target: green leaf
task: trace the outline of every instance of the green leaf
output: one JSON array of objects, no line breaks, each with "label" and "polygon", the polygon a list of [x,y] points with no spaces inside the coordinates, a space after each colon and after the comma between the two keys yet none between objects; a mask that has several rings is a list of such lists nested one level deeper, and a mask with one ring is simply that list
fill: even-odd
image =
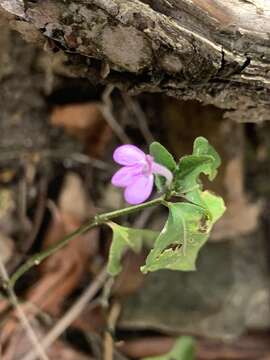
[{"label": "green leaf", "polygon": [[113,236],[112,243],[110,249],[108,263],[107,267],[108,273],[114,276],[118,274],[122,269],[121,260],[126,251],[130,249],[137,253],[139,253],[144,243],[147,247],[151,247],[158,235],[158,233],[154,231],[147,230],[141,229],[135,229],[124,227],[112,222],[107,223],[111,228],[113,232]]},{"label": "green leaf", "polygon": [[215,195],[207,191],[197,191],[198,198],[192,200],[196,201],[199,205],[184,202],[176,203],[168,203],[169,213],[168,219],[163,229],[155,241],[153,249],[149,253],[145,264],[140,270],[145,273],[162,269],[166,269],[186,271],[191,271],[196,270],[196,259],[201,248],[207,240],[212,227],[217,220],[221,217],[225,210],[225,206],[222,198]]},{"label": "green leaf", "polygon": [[194,360],[195,358],[195,343],[192,337],[184,336],[183,336],[179,338],[178,339],[171,350],[171,351],[164,355],[160,356],[150,357],[144,358],[141,360]]},{"label": "green leaf", "polygon": [[202,187],[199,180],[199,176],[202,172],[206,175],[212,175],[213,163],[214,159],[210,156],[205,155],[199,156],[190,155],[181,158],[177,169],[175,175],[175,187],[176,191],[183,193],[190,191],[197,188]]},{"label": "green leaf", "polygon": [[166,179],[163,177],[157,174],[153,175],[155,176],[155,185],[158,191],[159,192],[161,193],[165,191],[166,189]]},{"label": "green leaf", "polygon": [[213,180],[217,173],[217,169],[220,165],[221,161],[219,156],[213,147],[209,144],[208,140],[202,137],[199,137],[195,139],[193,147],[193,154],[181,158],[175,172],[175,176],[174,187],[175,191],[181,193],[185,193],[196,189],[201,188],[201,183],[199,177],[202,173],[208,176],[209,180]]},{"label": "green leaf", "polygon": [[165,147],[158,142],[152,142],[150,146],[150,153],[154,158],[155,161],[160,164],[163,165],[173,172],[175,169],[177,165],[173,157],[168,151]]},{"label": "green leaf", "polygon": [[[154,158],[155,161],[160,164],[166,167],[173,172],[174,172],[177,166],[177,165],[173,157],[168,151],[165,147],[158,142],[153,142],[150,146],[150,153]],[[166,187],[166,180],[165,178],[161,176],[156,174],[155,177],[155,184],[159,192],[164,192],[164,191]]]},{"label": "green leaf", "polygon": [[221,217],[225,210],[225,206],[222,198],[208,191],[202,191],[202,185],[200,179],[200,174],[205,174],[211,181],[216,176],[217,170],[221,162],[218,154],[205,138],[199,137],[194,142],[193,151],[192,155],[182,157],[177,167],[174,172],[174,180],[173,189],[177,195],[184,196],[190,202],[171,203],[167,203],[169,210],[168,219],[163,229],[155,241],[153,249],[149,252],[145,265],[140,269],[145,273],[162,269],[166,269],[186,271],[191,271],[196,269],[196,259],[201,248],[207,240],[212,227],[217,220]]},{"label": "green leaf", "polygon": [[186,194],[186,198],[192,202],[205,208],[208,212],[210,214],[211,220],[213,223],[217,221],[224,213],[226,209],[223,199],[219,196],[209,191],[194,190]]},{"label": "green leaf", "polygon": [[216,151],[212,145],[210,145],[207,139],[203,137],[199,137],[195,139],[193,146],[193,155],[199,156],[203,155],[207,155],[212,157],[213,158],[212,167],[212,172],[208,174],[211,181],[215,178],[217,172],[217,168],[220,166],[221,162],[220,156],[219,155]]},{"label": "green leaf", "polygon": [[213,223],[213,219],[210,219],[208,211],[202,207],[188,203],[183,202],[181,203],[168,203],[169,213],[168,219],[163,229],[156,240],[153,248],[147,257],[145,265],[141,268],[142,272],[146,273],[150,271],[155,271],[161,269],[166,269],[187,271],[191,271],[196,269],[195,263],[200,249],[207,240]]}]

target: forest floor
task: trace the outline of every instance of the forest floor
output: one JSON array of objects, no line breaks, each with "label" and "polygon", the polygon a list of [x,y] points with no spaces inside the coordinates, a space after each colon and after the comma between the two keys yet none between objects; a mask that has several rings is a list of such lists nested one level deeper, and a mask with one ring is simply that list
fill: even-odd
[{"label": "forest floor", "polygon": [[[59,359],[100,359],[107,360],[142,359],[163,354],[169,351],[179,337],[190,336],[194,339],[195,360],[270,360],[270,301],[269,280],[270,188],[269,184],[270,161],[269,125],[237,124],[223,119],[221,110],[189,101],[178,101],[159,94],[143,94],[137,97],[131,97],[113,87],[94,86],[87,80],[67,76],[65,69],[48,55],[24,43],[20,38],[2,27],[0,38],[1,51],[0,58],[1,111],[0,118],[0,236],[1,271],[2,277],[10,276],[36,252],[44,250],[75,230],[94,214],[118,209],[126,205],[120,190],[112,186],[110,180],[117,167],[112,158],[113,151],[119,144],[132,143],[146,151],[153,140],[161,141],[177,158],[191,152],[193,140],[200,135],[207,137],[220,153],[224,164],[211,190],[224,195],[228,209],[224,218],[216,227],[212,238],[200,254],[197,271],[192,273],[161,271],[145,276],[140,271],[148,249],[138,254],[127,252],[123,260],[123,271],[115,279],[107,275],[106,266],[112,234],[108,227],[102,227],[77,236],[64,247],[30,270],[16,282],[15,295],[2,288],[0,295],[0,358],[4,360]],[[166,211],[160,208],[156,210],[148,209],[139,214],[123,217],[120,224],[160,231],[166,219]],[[181,360],[192,360],[191,356]]]}]

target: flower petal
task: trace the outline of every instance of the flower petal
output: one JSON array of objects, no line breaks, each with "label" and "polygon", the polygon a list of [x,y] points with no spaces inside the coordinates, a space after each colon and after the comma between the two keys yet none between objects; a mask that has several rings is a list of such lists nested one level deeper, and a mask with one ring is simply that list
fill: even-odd
[{"label": "flower petal", "polygon": [[145,160],[145,153],[135,146],[133,145],[127,144],[129,145],[124,145],[120,146],[114,151],[113,156],[114,161],[121,165],[133,165],[141,161]]},{"label": "flower petal", "polygon": [[125,187],[131,184],[135,181],[136,181],[138,175],[140,175],[142,171],[142,166],[126,166],[121,168],[112,176],[111,182],[114,186],[119,187]]},{"label": "flower petal", "polygon": [[154,174],[158,174],[166,178],[166,183],[168,187],[171,183],[173,179],[173,175],[171,171],[169,169],[162,165],[155,162],[153,162],[152,167],[152,171]]},{"label": "flower petal", "polygon": [[149,198],[153,189],[154,180],[154,176],[152,174],[147,176],[143,175],[138,175],[137,178],[132,184],[128,185],[126,189],[124,194],[126,201],[130,204],[139,204],[143,202]]}]

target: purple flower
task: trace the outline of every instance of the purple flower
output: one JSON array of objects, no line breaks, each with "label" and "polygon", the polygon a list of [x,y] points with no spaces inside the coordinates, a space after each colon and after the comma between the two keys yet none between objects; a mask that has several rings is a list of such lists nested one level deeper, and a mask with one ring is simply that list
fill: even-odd
[{"label": "purple flower", "polygon": [[112,178],[112,185],[125,188],[124,195],[126,201],[131,204],[138,204],[143,202],[149,198],[152,192],[154,184],[154,174],[158,174],[166,178],[168,186],[171,183],[173,176],[170,170],[163,166],[155,162],[152,156],[146,154],[134,145],[121,145],[114,151],[113,158],[119,164],[124,166],[116,172]]}]

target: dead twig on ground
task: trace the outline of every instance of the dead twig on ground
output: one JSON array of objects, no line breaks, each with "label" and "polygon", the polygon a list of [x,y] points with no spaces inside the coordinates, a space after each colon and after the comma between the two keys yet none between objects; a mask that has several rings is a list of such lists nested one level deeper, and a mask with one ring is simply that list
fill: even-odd
[{"label": "dead twig on ground", "polygon": [[104,352],[103,359],[106,360],[113,360],[114,348],[114,341],[112,335],[112,331],[113,333],[119,316],[120,315],[121,307],[119,303],[113,303],[108,316],[108,328],[105,333],[104,338]]},{"label": "dead twig on ground", "polygon": [[[56,324],[49,332],[41,342],[41,346],[45,349],[54,343],[57,339],[74,321],[83,310],[86,305],[96,294],[104,284],[108,278],[106,267],[104,267],[100,272],[96,278],[88,287],[78,300],[74,304]],[[37,356],[37,351],[32,351],[25,356],[24,356],[22,360],[35,360]]]},{"label": "dead twig on ground", "polygon": [[[42,360],[49,360],[48,356],[46,355],[45,350],[42,346],[41,342],[40,342],[31,326],[31,325],[26,316],[18,300],[14,290],[13,289],[8,287],[7,290],[9,297],[9,299],[17,313],[17,315],[22,325],[25,330],[27,335],[33,346],[35,350],[35,354]],[[0,256],[0,270],[1,276],[4,282],[7,283],[10,281],[9,277],[4,264]]]}]

